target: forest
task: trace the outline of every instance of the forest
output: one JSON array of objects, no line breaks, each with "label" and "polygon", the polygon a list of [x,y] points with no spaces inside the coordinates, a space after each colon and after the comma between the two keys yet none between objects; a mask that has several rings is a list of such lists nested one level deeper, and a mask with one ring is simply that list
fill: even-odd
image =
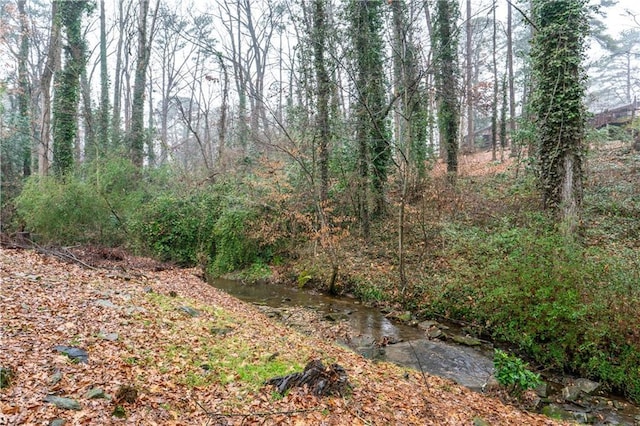
[{"label": "forest", "polygon": [[565,373],[596,380],[611,392],[640,404],[640,123],[636,95],[640,89],[640,11],[628,10],[610,0],[276,0],[185,0],[0,0],[0,104],[1,234],[3,247],[74,248],[141,256],[181,268],[195,268],[206,278],[224,277],[248,282],[271,282],[348,296],[410,319],[459,321],[470,335],[491,341],[528,361],[533,370]]}]

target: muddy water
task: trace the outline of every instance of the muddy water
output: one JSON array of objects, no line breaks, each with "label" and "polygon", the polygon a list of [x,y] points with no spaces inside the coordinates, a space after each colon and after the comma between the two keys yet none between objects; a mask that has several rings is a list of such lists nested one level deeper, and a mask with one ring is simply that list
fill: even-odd
[{"label": "muddy water", "polygon": [[[415,327],[391,320],[377,309],[363,305],[353,298],[335,297],[305,289],[262,283],[248,285],[234,280],[217,279],[210,281],[211,285],[246,302],[277,308],[304,307],[318,312],[325,316],[329,315],[347,320],[354,333],[365,337],[351,347],[366,355],[373,354],[377,358],[450,379],[473,390],[480,391],[493,373],[492,346],[488,343],[473,348],[436,340],[425,340],[425,332]],[[609,395],[600,395],[592,401],[583,401],[578,405],[571,403],[555,404],[568,419],[598,425],[640,425],[640,409],[626,401]],[[369,351],[368,347],[384,339],[394,343],[380,350]],[[461,333],[453,324],[444,325],[448,332]]]}]

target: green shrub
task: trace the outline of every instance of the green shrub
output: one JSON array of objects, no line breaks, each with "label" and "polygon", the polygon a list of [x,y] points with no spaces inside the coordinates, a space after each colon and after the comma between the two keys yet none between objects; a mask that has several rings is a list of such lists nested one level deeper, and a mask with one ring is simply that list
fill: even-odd
[{"label": "green shrub", "polygon": [[249,227],[250,221],[254,216],[254,212],[246,208],[237,206],[226,209],[221,215],[214,227],[213,232],[215,243],[215,256],[212,264],[208,271],[211,275],[218,276],[239,269],[249,266],[259,260],[259,250],[258,243],[249,234]]},{"label": "green shrub", "polygon": [[113,216],[108,206],[96,191],[93,186],[71,175],[62,181],[54,177],[33,177],[28,180],[22,192],[16,199],[16,206],[19,219],[28,231],[35,233],[40,242],[62,244],[85,243],[100,243],[112,233],[114,227]]},{"label": "green shrub", "polygon": [[634,398],[640,398],[640,339],[630,335],[628,318],[637,317],[639,297],[637,251],[618,249],[614,252],[596,246],[586,248],[566,240],[542,216],[531,217],[528,226],[517,226],[506,219],[489,230],[476,227],[447,228],[448,248],[445,253],[449,264],[445,279],[429,281],[429,303],[424,312],[466,320],[482,327],[480,331],[492,335],[496,340],[516,345],[521,352],[542,365],[598,379]]},{"label": "green shrub", "polygon": [[509,354],[496,348],[493,361],[495,370],[495,377],[499,384],[508,388],[511,393],[518,395],[527,390],[535,388],[542,383],[539,374],[533,372],[528,369],[528,365],[519,358]]},{"label": "green shrub", "polygon": [[214,226],[220,215],[221,208],[220,197],[213,188],[184,196],[168,192],[160,195],[142,205],[132,219],[130,228],[137,248],[142,252],[149,253],[162,260],[174,262],[182,266],[192,266],[198,264],[206,265],[213,258],[214,236]]}]

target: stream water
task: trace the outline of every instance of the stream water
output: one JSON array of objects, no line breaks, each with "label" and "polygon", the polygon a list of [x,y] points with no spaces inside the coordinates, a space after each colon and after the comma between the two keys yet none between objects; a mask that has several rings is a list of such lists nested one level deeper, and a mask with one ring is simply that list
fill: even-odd
[{"label": "stream water", "polygon": [[[450,379],[475,391],[481,391],[493,373],[492,345],[486,342],[470,347],[436,339],[427,339],[424,329],[391,320],[378,309],[364,305],[352,298],[330,296],[323,293],[279,285],[260,283],[250,285],[231,280],[217,279],[210,281],[211,285],[246,302],[278,309],[300,307],[316,311],[323,317],[345,319],[358,338],[349,342],[351,347],[365,356],[381,359]],[[572,383],[572,378],[556,378],[546,387],[551,391],[545,398],[544,410],[556,416],[584,423],[600,425],[640,425],[640,409],[629,402],[611,395],[595,392],[596,395],[586,396],[571,402],[558,397],[567,383]],[[464,336],[463,331],[454,324],[437,324],[451,336]],[[383,348],[376,347],[376,341],[392,342]]]}]

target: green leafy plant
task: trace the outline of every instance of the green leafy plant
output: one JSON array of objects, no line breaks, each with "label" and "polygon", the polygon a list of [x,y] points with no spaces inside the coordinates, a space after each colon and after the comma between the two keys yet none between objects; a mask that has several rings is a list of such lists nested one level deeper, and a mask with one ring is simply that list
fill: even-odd
[{"label": "green leafy plant", "polygon": [[207,271],[213,275],[218,276],[239,269],[249,266],[258,261],[258,244],[247,233],[250,221],[255,213],[249,209],[240,207],[232,207],[225,210],[216,223],[213,229],[213,233],[215,240],[215,255],[212,265]]},{"label": "green leafy plant", "polygon": [[495,377],[499,384],[508,388],[511,393],[518,395],[527,390],[532,389],[541,384],[541,380],[539,374],[533,372],[528,369],[528,365],[519,358],[509,354],[501,350],[497,349],[494,354],[494,359]]},{"label": "green leafy plant", "polygon": [[203,191],[192,194],[184,195],[171,192],[167,192],[151,200],[138,210],[131,221],[130,227],[137,246],[143,252],[149,252],[164,261],[172,261],[185,266],[191,266],[198,263],[207,264],[213,256],[214,234],[214,226],[220,215],[220,200],[214,189],[210,191]]},{"label": "green leafy plant", "polygon": [[91,185],[74,176],[67,176],[64,180],[51,177],[34,177],[28,180],[23,191],[16,200],[16,204],[19,220],[27,230],[35,233],[43,243],[53,242],[61,244],[100,242],[101,236],[110,231],[110,213],[108,207],[99,196]]}]

